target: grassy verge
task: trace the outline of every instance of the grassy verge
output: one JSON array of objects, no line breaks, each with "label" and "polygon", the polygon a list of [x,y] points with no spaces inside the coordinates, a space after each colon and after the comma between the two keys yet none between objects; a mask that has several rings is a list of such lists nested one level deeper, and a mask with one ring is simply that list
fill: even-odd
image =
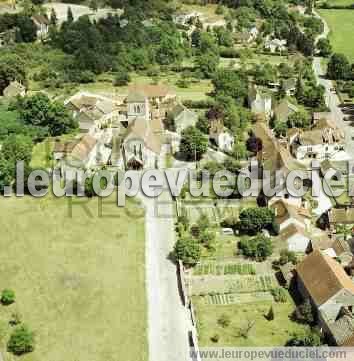
[{"label": "grassy verge", "polygon": [[[107,199],[103,201],[102,216],[98,217],[98,206],[97,199],[88,200],[80,199],[85,203],[86,209],[74,203],[72,210],[72,217],[69,216],[68,198],[49,198],[35,199],[30,197],[1,199],[0,225],[2,229],[0,262],[2,275],[1,288],[12,288],[16,294],[16,303],[7,307],[1,305],[0,322],[0,348],[5,350],[11,328],[8,323],[12,312],[17,311],[36,334],[36,347],[34,352],[20,358],[24,361],[37,361],[41,360],[62,361],[66,359],[106,361],[113,357],[117,359],[147,361],[146,306],[145,302],[144,239],[144,221],[142,210],[134,202],[129,202],[125,208],[118,208]],[[18,359],[6,354],[4,358],[10,361]]]}]

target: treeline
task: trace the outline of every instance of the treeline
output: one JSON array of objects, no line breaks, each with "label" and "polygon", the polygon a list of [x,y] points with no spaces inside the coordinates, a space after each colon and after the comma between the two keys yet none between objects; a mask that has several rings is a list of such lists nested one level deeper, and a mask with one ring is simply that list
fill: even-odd
[{"label": "treeline", "polygon": [[147,70],[152,64],[169,65],[182,60],[185,52],[181,36],[172,22],[158,21],[151,26],[145,26],[138,20],[130,20],[126,26],[121,27],[119,17],[110,15],[108,17],[92,23],[87,16],[80,17],[76,22],[70,19],[62,24],[61,29],[52,28],[50,35],[50,44],[54,47],[61,49],[67,54],[72,56],[68,74],[75,78],[74,72],[89,71],[96,75],[106,71],[124,72],[134,70]]},{"label": "treeline", "polygon": [[78,126],[77,122],[73,119],[62,103],[56,102],[52,102],[45,94],[37,94],[30,97],[20,98],[10,104],[9,106],[1,105],[0,110],[0,140],[1,144],[0,163],[0,191],[2,192],[5,186],[12,185],[16,176],[16,162],[20,161],[24,161],[25,172],[27,175],[31,171],[30,164],[32,157],[32,153],[33,145],[49,136],[58,136],[72,132],[76,130]]},{"label": "treeline", "polygon": [[5,13],[5,14],[0,15],[0,33],[6,32],[10,30],[14,30],[15,34],[15,38],[13,40],[18,43],[24,42],[27,43],[32,42],[36,40],[36,30],[37,32],[36,26],[30,16],[24,13],[12,14]]}]

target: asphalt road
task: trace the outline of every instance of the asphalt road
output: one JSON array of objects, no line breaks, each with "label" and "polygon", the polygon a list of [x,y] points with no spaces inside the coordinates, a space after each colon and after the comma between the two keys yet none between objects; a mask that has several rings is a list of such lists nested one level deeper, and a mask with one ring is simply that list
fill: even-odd
[{"label": "asphalt road", "polygon": [[148,300],[148,322],[149,356],[149,361],[185,361],[189,360],[188,330],[191,328],[191,324],[180,297],[176,272],[176,266],[170,261],[169,256],[175,242],[175,238],[172,200],[168,191],[164,191],[157,199],[150,199],[146,197],[142,197],[146,210],[145,226],[146,238],[146,273]]},{"label": "asphalt road", "polygon": [[[330,110],[332,114],[334,120],[338,128],[341,129],[345,136],[346,142],[345,149],[350,158],[353,159],[354,157],[354,142],[351,137],[354,137],[354,127],[350,126],[350,121],[344,121],[344,115],[340,106],[340,101],[337,95],[330,90],[333,88],[332,80],[325,79],[325,73],[321,65],[321,58],[315,56],[313,62],[313,67],[317,80],[318,84],[324,85],[325,91],[325,97],[326,103]],[[324,32],[317,37],[316,42],[320,39],[328,36],[330,29],[327,23],[318,13],[314,12],[314,15],[322,19],[324,26]]]}]

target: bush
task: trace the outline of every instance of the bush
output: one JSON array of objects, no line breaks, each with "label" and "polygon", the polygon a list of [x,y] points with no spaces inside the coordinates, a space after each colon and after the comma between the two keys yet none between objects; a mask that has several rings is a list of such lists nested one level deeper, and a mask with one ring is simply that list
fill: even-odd
[{"label": "bush", "polygon": [[218,342],[220,337],[219,336],[218,334],[214,334],[211,338],[211,341],[215,343],[217,343]]},{"label": "bush", "polygon": [[229,316],[225,314],[222,314],[217,321],[218,323],[221,327],[226,328],[230,325],[231,321]]},{"label": "bush", "polygon": [[275,301],[275,302],[280,303],[286,303],[287,301],[287,295],[286,291],[282,288],[278,287],[279,288],[272,289],[271,292],[272,295]]},{"label": "bush", "polygon": [[113,86],[123,86],[127,85],[130,81],[131,80],[130,76],[128,72],[121,72],[117,73],[113,81]]},{"label": "bush", "polygon": [[33,332],[28,329],[25,325],[24,325],[15,329],[11,335],[7,345],[7,350],[12,353],[16,355],[21,355],[26,353],[31,352],[34,350],[34,336]]},{"label": "bush", "polygon": [[11,326],[15,326],[19,325],[22,321],[22,317],[20,313],[17,311],[13,313],[12,313],[10,322],[9,322]]},{"label": "bush", "polygon": [[280,255],[279,262],[280,265],[285,265],[285,264],[290,262],[294,264],[294,266],[297,262],[297,257],[294,251],[289,251],[286,249],[280,251]]},{"label": "bush", "polygon": [[230,48],[222,48],[220,51],[220,56],[224,58],[230,58],[232,59],[239,58],[239,53],[236,49]]},{"label": "bush", "polygon": [[201,255],[201,251],[200,246],[196,240],[191,237],[187,235],[180,238],[177,241],[174,248],[174,255],[177,260],[181,260],[185,265],[190,266],[194,266],[199,260]]},{"label": "bush", "polygon": [[1,299],[1,303],[4,305],[9,305],[15,302],[15,294],[13,290],[8,289],[4,289],[2,292]]}]

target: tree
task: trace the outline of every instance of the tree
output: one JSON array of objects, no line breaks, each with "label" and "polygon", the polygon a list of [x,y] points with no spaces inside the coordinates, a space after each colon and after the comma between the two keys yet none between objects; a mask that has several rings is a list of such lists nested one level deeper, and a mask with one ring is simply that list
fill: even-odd
[{"label": "tree", "polygon": [[9,82],[16,80],[23,83],[26,81],[26,74],[24,61],[17,55],[13,54],[7,54],[0,57],[0,94],[2,94],[4,89],[11,83]]},{"label": "tree", "polygon": [[307,299],[299,306],[298,306],[294,313],[294,317],[297,321],[302,323],[306,323],[310,325],[313,325],[315,320],[314,317],[311,303],[309,299]]},{"label": "tree", "polygon": [[129,73],[126,71],[121,71],[117,72],[113,81],[113,85],[116,86],[124,86],[128,84],[131,80]]},{"label": "tree", "polygon": [[16,41],[19,42],[27,42],[25,43],[33,42],[36,40],[37,34],[37,29],[35,24],[33,20],[28,16],[21,14],[17,16],[17,23],[16,25],[18,29],[16,33]]},{"label": "tree", "polygon": [[300,110],[289,115],[288,119],[287,124],[289,128],[308,128],[310,125],[310,118],[307,112],[302,110]]},{"label": "tree", "polygon": [[89,4],[89,8],[95,12],[97,12],[98,8],[98,4],[96,0],[91,0]]},{"label": "tree", "polygon": [[271,239],[261,234],[259,234],[253,238],[243,239],[239,242],[239,247],[243,254],[247,257],[253,258],[260,261],[264,260],[271,255],[273,251],[273,247]]},{"label": "tree", "polygon": [[50,24],[54,26],[56,26],[58,22],[57,15],[54,8],[51,9],[50,20]]},{"label": "tree", "polygon": [[277,138],[284,137],[286,136],[288,128],[287,124],[284,122],[276,122],[274,127],[273,129],[274,133]]},{"label": "tree", "polygon": [[349,78],[351,73],[351,66],[348,59],[347,58],[344,54],[334,53],[331,57],[328,64],[327,70],[327,74],[330,79],[337,80],[344,80]]},{"label": "tree", "polygon": [[274,220],[275,216],[273,210],[266,208],[256,208],[250,207],[252,208],[246,208],[241,211],[239,217],[239,230],[244,233],[251,235],[253,235],[259,232],[263,229],[271,226]]},{"label": "tree", "polygon": [[226,328],[230,325],[231,321],[230,317],[226,314],[222,314],[218,319],[217,322],[221,327]]},{"label": "tree", "polygon": [[305,329],[307,330],[297,332],[292,335],[291,339],[287,341],[286,346],[291,347],[317,347],[322,345],[322,343],[321,336],[319,332],[313,329]]},{"label": "tree", "polygon": [[200,71],[203,77],[208,79],[213,77],[218,67],[219,61],[219,56],[211,52],[207,52],[207,53],[202,55],[198,57],[197,58],[196,62],[198,70]]},{"label": "tree", "polygon": [[248,81],[246,77],[240,72],[228,69],[223,69],[216,72],[212,80],[215,90],[218,95],[228,96],[232,98],[237,101],[242,106],[248,93]]},{"label": "tree", "polygon": [[266,314],[266,319],[269,321],[273,321],[274,319],[274,313],[273,306],[271,306],[269,310],[267,316]]},{"label": "tree", "polygon": [[205,134],[209,134],[209,123],[207,117],[203,116],[205,115],[200,115],[198,119],[196,124],[196,128],[200,130],[201,132]]},{"label": "tree", "polygon": [[4,289],[2,292],[1,297],[1,303],[4,305],[9,305],[15,302],[15,292],[12,290],[8,289]]},{"label": "tree", "polygon": [[49,98],[41,93],[19,100],[17,105],[20,115],[20,119],[26,124],[47,129],[48,135],[55,136],[68,133],[78,127],[77,123],[68,112],[64,105],[58,102],[51,102]]},{"label": "tree", "polygon": [[303,82],[301,77],[300,75],[297,79],[295,95],[296,98],[299,103],[303,103],[305,95],[305,92]]},{"label": "tree", "polygon": [[234,144],[232,152],[232,156],[237,160],[242,160],[247,158],[247,150],[246,146],[244,142],[237,141],[237,139],[236,139]]},{"label": "tree", "polygon": [[254,133],[253,132],[247,140],[246,144],[247,148],[250,152],[257,153],[263,149],[263,147],[262,140],[254,135]]},{"label": "tree", "polygon": [[70,5],[67,10],[67,21],[68,23],[72,23],[74,20],[74,18]]},{"label": "tree", "polygon": [[317,48],[321,56],[326,57],[330,56],[332,53],[332,47],[330,41],[326,38],[321,38],[317,43]]},{"label": "tree", "polygon": [[198,129],[194,127],[190,126],[182,131],[182,136],[180,144],[180,151],[190,160],[200,160],[203,154],[207,151],[208,145],[208,138]]},{"label": "tree", "polygon": [[280,253],[279,264],[282,265],[286,264],[290,262],[295,265],[297,262],[297,257],[295,252],[284,249],[285,250],[281,250]]},{"label": "tree", "polygon": [[16,355],[21,355],[26,353],[31,352],[34,350],[34,335],[32,331],[30,331],[28,327],[24,325],[22,325],[15,329],[12,333],[8,342],[7,346],[7,350],[12,353]]},{"label": "tree", "polygon": [[197,241],[192,237],[188,235],[184,235],[178,239],[175,245],[174,250],[174,255],[177,260],[181,260],[185,265],[189,266],[193,266],[199,261],[201,254],[201,250],[200,246]]}]

